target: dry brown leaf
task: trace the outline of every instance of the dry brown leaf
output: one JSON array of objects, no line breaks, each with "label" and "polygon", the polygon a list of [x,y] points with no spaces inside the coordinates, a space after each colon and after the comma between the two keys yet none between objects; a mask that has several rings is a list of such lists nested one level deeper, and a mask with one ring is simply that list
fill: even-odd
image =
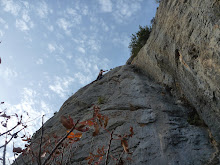
[{"label": "dry brown leaf", "polygon": [[134,127],[130,127],[130,133],[129,137],[132,137],[134,135],[133,128]]},{"label": "dry brown leaf", "polygon": [[74,126],[74,124],[70,117],[68,118],[64,117],[66,116],[61,116],[60,121],[65,128],[70,129]]},{"label": "dry brown leaf", "polygon": [[42,158],[46,156],[46,152],[44,152],[41,156]]},{"label": "dry brown leaf", "polygon": [[128,153],[129,153],[128,144],[126,140],[121,140],[121,144],[123,147],[125,152]]},{"label": "dry brown leaf", "polygon": [[78,123],[82,125],[93,126],[94,124],[94,122],[92,120],[89,120],[85,121]]},{"label": "dry brown leaf", "polygon": [[15,146],[13,149],[13,152],[18,153],[22,153],[23,152],[22,148],[18,147],[16,148]]},{"label": "dry brown leaf", "polygon": [[94,130],[93,135],[94,136],[98,135],[99,131],[99,125],[96,123],[94,123],[95,132]]}]

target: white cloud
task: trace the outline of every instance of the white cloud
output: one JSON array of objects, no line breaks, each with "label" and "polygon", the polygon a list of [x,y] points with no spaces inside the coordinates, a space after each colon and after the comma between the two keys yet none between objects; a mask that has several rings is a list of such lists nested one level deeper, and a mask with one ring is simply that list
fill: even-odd
[{"label": "white cloud", "polygon": [[105,32],[109,31],[109,28],[103,20],[102,25],[102,29],[104,29],[104,31],[107,31]]},{"label": "white cloud", "polygon": [[34,27],[34,24],[31,20],[29,23],[29,27],[32,28]]},{"label": "white cloud", "polygon": [[78,51],[84,54],[86,52],[84,48],[80,47],[78,47]]},{"label": "white cloud", "polygon": [[71,22],[67,21],[65,18],[61,18],[57,20],[57,23],[60,28],[64,30],[67,35],[70,35],[71,34],[71,30],[70,29],[72,26]]},{"label": "white cloud", "polygon": [[[32,97],[34,97],[36,95],[36,91],[33,90],[28,88],[24,88],[23,95],[24,99],[27,100]],[[31,103],[33,102],[32,100]]]},{"label": "white cloud", "polygon": [[101,6],[101,10],[104,12],[112,12],[112,4],[111,0],[99,0],[99,2]]},{"label": "white cloud", "polygon": [[8,24],[5,24],[4,28],[7,29],[9,28]]},{"label": "white cloud", "polygon": [[5,24],[6,23],[5,20],[0,17],[0,22],[1,24]]},{"label": "white cloud", "polygon": [[90,49],[96,51],[97,52],[101,49],[100,42],[96,39],[89,39],[87,43]]},{"label": "white cloud", "polygon": [[132,0],[128,2],[127,0],[117,0],[116,3],[116,10],[113,14],[114,17],[117,22],[121,23],[125,22],[129,20],[131,16],[141,9],[141,7],[140,2],[143,0]]},{"label": "white cloud", "polygon": [[48,50],[49,48],[50,53],[54,52],[56,49],[54,45],[49,43],[48,46]]},{"label": "white cloud", "polygon": [[50,53],[51,53],[57,50],[57,52],[58,50],[60,54],[61,53],[62,54],[64,50],[64,47],[61,45],[57,45],[55,42],[54,44],[50,43],[48,45],[48,49]]},{"label": "white cloud", "polygon": [[16,20],[16,26],[19,30],[24,31],[28,31],[29,29],[29,28],[26,22],[20,19]]},{"label": "white cloud", "polygon": [[82,11],[83,16],[84,15],[88,15],[89,11],[88,13],[88,6],[83,6]]},{"label": "white cloud", "polygon": [[94,16],[90,16],[90,20],[93,24],[97,24],[98,22],[98,18]]},{"label": "white cloud", "polygon": [[30,7],[28,2],[26,1],[22,1],[25,7],[29,9],[29,7]]},{"label": "white cloud", "polygon": [[34,27],[34,23],[32,22],[27,10],[25,8],[22,12],[22,16],[21,19],[16,19],[16,26],[19,30],[23,31],[27,31]]},{"label": "white cloud", "polygon": [[4,25],[4,28],[7,29],[8,29],[8,25],[6,21],[0,17],[0,24]]},{"label": "white cloud", "polygon": [[70,15],[70,19],[72,23],[76,24],[80,24],[82,19],[81,17],[82,16],[78,14],[77,11],[71,8],[69,8],[65,11]]},{"label": "white cloud", "polygon": [[90,83],[92,81],[91,76],[82,74],[81,72],[77,72],[79,73],[75,73],[74,76],[77,80],[78,79],[80,84],[84,85]]},{"label": "white cloud", "polygon": [[8,25],[5,20],[0,17],[0,24],[3,24],[5,29],[8,29]]},{"label": "white cloud", "polygon": [[70,55],[65,56],[70,60],[73,58],[73,57],[74,56]]},{"label": "white cloud", "polygon": [[4,36],[4,32],[1,30],[0,31],[0,37],[3,37]]},{"label": "white cloud", "polygon": [[41,65],[39,64],[43,64],[43,58],[42,60],[41,58],[37,60],[36,63],[36,64]]},{"label": "white cloud", "polygon": [[48,104],[45,102],[41,100],[41,104],[40,102],[42,110],[46,113],[50,113],[52,111]]},{"label": "white cloud", "polygon": [[121,46],[119,45],[121,45],[125,47],[125,48],[129,48],[128,47],[130,40],[130,38],[125,34],[115,34],[115,36],[113,40],[112,39],[113,43],[113,44]]},{"label": "white cloud", "polygon": [[90,76],[88,77],[93,77],[93,76],[95,73],[96,75],[100,68],[105,69],[109,68],[108,66],[109,60],[106,58],[100,58],[96,56],[92,55],[92,56],[87,57],[84,55],[82,55],[79,57],[74,61],[77,68],[79,68],[81,72],[85,75]]},{"label": "white cloud", "polygon": [[10,80],[16,78],[18,75],[19,74],[15,71],[7,67],[6,68],[2,68],[0,71],[1,78],[2,78],[6,81],[10,82]]},{"label": "white cloud", "polygon": [[37,12],[40,17],[42,18],[46,18],[50,11],[50,13],[54,12],[50,9],[49,9],[47,4],[45,4],[47,3],[43,1],[39,3],[39,7],[37,8]]},{"label": "white cloud", "polygon": [[68,77],[62,77],[64,78],[59,77],[55,77],[54,85],[49,85],[49,87],[52,91],[56,93],[62,98],[66,97],[65,96],[68,92],[69,91],[68,88],[74,81],[75,80],[71,77],[67,76]]},{"label": "white cloud", "polygon": [[29,22],[30,20],[30,16],[28,14],[27,10],[24,10],[23,13],[22,17],[25,22]]},{"label": "white cloud", "polygon": [[62,45],[58,45],[57,47],[60,53],[62,54],[64,50],[64,47]]},{"label": "white cloud", "polygon": [[51,30],[51,33],[54,29],[53,25],[51,25],[47,27],[50,32]]},{"label": "white cloud", "polygon": [[17,16],[21,8],[21,7],[12,0],[2,0],[1,3],[1,4],[4,8],[4,11],[9,12],[15,16]]},{"label": "white cloud", "polygon": [[[44,121],[46,121],[53,113],[52,109],[47,103],[42,100],[38,100],[38,94],[35,90],[25,87],[22,92],[21,99],[19,103],[19,104],[12,105],[9,103],[5,103],[4,105],[7,109],[6,111],[8,115],[18,114],[18,116],[22,115],[22,121],[27,124],[27,129],[26,127],[25,132],[22,131],[20,135],[24,134],[28,135],[32,135],[35,131],[41,127],[41,121],[42,117],[46,112],[46,116],[44,117]],[[12,154],[13,153],[8,151],[12,151],[13,144],[12,142],[8,144],[7,158],[8,157],[12,162],[15,158],[11,159]],[[16,148],[17,147],[25,148],[24,147],[25,143],[21,141],[21,139],[17,138],[19,139],[14,140]],[[13,117],[9,120],[8,124],[8,128],[12,128],[16,124],[17,120]],[[1,146],[3,141],[0,137],[0,144]],[[17,127],[17,130],[21,129],[21,127]],[[1,127],[1,131],[3,131],[2,129]]]}]

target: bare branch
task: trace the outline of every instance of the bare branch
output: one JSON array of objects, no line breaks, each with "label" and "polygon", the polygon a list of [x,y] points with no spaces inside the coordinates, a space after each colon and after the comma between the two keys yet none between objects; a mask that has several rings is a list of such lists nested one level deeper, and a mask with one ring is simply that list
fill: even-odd
[{"label": "bare branch", "polygon": [[112,136],[113,134],[114,129],[111,133],[109,142],[108,149],[106,155],[105,165],[107,165],[109,152],[111,144],[112,139],[114,138]]},{"label": "bare branch", "polygon": [[119,165],[121,161],[121,159],[125,151],[123,150],[119,158],[119,160],[117,164],[115,165]]},{"label": "bare branch", "polygon": [[1,148],[8,144],[8,142],[9,144],[11,140],[20,132],[25,128],[23,128],[13,134],[10,139],[10,140],[5,143],[4,145],[0,146],[0,148]]},{"label": "bare branch", "polygon": [[5,165],[6,162],[5,161],[6,149],[7,144],[6,146],[7,141],[6,139],[3,152],[3,165]]},{"label": "bare branch", "polygon": [[52,155],[56,150],[59,146],[67,137],[75,128],[79,121],[78,119],[76,123],[69,132],[62,138],[54,148],[50,154],[46,159],[43,164],[44,165],[48,162],[46,161],[50,161],[48,160],[50,159]]},{"label": "bare branch", "polygon": [[14,136],[12,135],[9,141],[6,141],[6,143],[4,145],[0,146],[0,148],[4,147],[12,140]]},{"label": "bare branch", "polygon": [[1,134],[0,135],[1,136],[10,132],[15,129],[15,128],[21,124],[22,123],[18,122],[17,125],[14,126],[14,127],[7,131]]}]

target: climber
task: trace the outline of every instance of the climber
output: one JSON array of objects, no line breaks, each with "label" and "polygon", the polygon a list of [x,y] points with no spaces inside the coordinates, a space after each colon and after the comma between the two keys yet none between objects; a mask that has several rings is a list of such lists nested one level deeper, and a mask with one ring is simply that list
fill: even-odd
[{"label": "climber", "polygon": [[105,72],[109,70],[104,71],[101,69],[97,78],[96,81],[102,79],[103,77],[103,72]]}]

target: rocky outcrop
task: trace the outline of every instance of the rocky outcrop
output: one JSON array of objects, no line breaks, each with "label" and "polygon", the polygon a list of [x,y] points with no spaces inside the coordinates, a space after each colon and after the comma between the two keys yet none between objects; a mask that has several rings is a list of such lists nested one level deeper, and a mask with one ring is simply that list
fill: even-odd
[{"label": "rocky outcrop", "polygon": [[220,140],[220,61],[220,0],[162,0],[156,14],[155,20],[150,37],[145,45],[133,61],[129,60],[129,63],[139,68],[155,80],[167,86],[167,88],[180,97],[189,101],[196,109],[199,114],[211,130],[214,137],[219,144]]},{"label": "rocky outcrop", "polygon": [[[129,128],[133,126],[134,132],[133,137],[128,139],[128,146],[131,154],[123,154],[123,148],[120,140],[112,140],[110,151],[108,164],[116,164],[117,161],[112,158],[119,158],[121,154],[124,164],[141,165],[198,165],[205,164],[209,165],[220,164],[219,148],[220,136],[220,48],[220,0],[162,0],[158,9],[150,37],[145,45],[134,59],[129,59],[127,62],[132,64],[115,68],[106,74],[103,79],[92,83],[82,88],[65,102],[57,113],[44,124],[44,137],[51,137],[55,135],[60,136],[67,132],[60,122],[60,116],[70,116],[75,120],[85,121],[93,116],[93,105],[100,104],[101,113],[109,117],[109,122],[107,126],[107,131],[122,135],[129,132]],[[104,130],[100,132],[98,136],[92,136],[93,128],[83,134],[81,139],[77,142],[70,145],[62,151],[63,155],[63,164],[87,164],[87,158],[90,153],[95,153],[98,147],[104,147],[106,153],[108,147],[110,136],[108,132]],[[31,157],[17,158],[17,164],[31,164]],[[42,130],[38,130],[32,138],[32,143],[40,140]],[[42,149],[46,144],[48,140],[44,140]],[[40,147],[36,145],[36,152]],[[104,164],[104,157],[101,164]],[[50,164],[56,164],[55,161]],[[160,83],[155,83],[155,80]]]},{"label": "rocky outcrop", "polygon": [[[100,102],[99,98],[102,98],[102,104],[99,105],[101,109],[101,113],[109,117],[109,122],[107,126],[108,132],[114,130],[114,134],[118,134],[122,135],[129,132],[129,128],[132,126],[134,130],[134,136],[128,140],[128,146],[131,154],[123,154],[122,158],[124,164],[141,165],[183,165],[190,164],[197,165],[219,163],[219,153],[214,141],[212,138],[208,128],[204,125],[200,124],[200,126],[192,125],[193,116],[197,115],[190,106],[185,105],[182,101],[174,99],[166,88],[155,83],[133,66],[126,65],[124,66],[115,68],[105,75],[103,79],[97,81],[82,88],[65,102],[58,113],[44,124],[45,138],[48,134],[50,138],[53,133],[59,135],[64,134],[66,130],[59,121],[62,115],[66,116],[70,115],[75,121],[79,119],[82,121],[90,118],[93,114],[92,110],[93,104],[98,105]],[[76,165],[81,164],[87,164],[86,156],[87,158],[90,152],[95,154],[97,148],[104,146],[106,153],[110,137],[109,133],[105,131],[101,131],[98,136],[92,137],[92,129],[83,134],[82,138],[68,148],[64,150],[64,159],[63,163]],[[120,140],[113,140],[110,149],[110,155],[118,159],[123,150]],[[32,141],[40,138],[41,131],[40,130],[33,136]],[[109,157],[109,164],[116,164],[116,161]],[[21,157],[17,161],[19,165],[24,164]],[[24,157],[25,162],[30,163],[30,158]],[[104,164],[105,157],[104,157],[101,164]],[[126,160],[128,156],[133,160]]]}]

